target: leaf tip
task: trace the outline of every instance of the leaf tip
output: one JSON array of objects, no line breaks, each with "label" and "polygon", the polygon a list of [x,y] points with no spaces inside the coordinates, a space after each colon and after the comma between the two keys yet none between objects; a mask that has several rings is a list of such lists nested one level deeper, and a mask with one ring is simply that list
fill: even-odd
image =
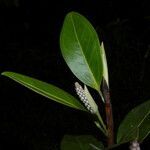
[{"label": "leaf tip", "polygon": [[7,76],[7,72],[2,72],[1,75],[5,76],[6,74]]},{"label": "leaf tip", "polygon": [[6,71],[5,71],[0,74],[3,76],[9,76],[11,73],[12,72]]}]

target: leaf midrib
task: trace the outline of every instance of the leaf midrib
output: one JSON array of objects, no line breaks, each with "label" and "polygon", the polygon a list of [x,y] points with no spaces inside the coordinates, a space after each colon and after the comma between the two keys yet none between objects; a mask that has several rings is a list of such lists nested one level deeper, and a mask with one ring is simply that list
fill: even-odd
[{"label": "leaf midrib", "polygon": [[[132,131],[133,134],[133,131],[140,127],[140,126],[144,121],[146,118],[150,113],[150,111],[148,111],[148,114],[147,112],[143,119],[139,122],[138,126],[133,128]],[[128,131],[129,134],[126,135],[119,140],[123,140],[130,135],[131,131],[131,129],[129,133]]]},{"label": "leaf midrib", "polygon": [[82,52],[86,65],[87,63],[87,67],[90,73],[93,78],[96,88],[100,87],[98,86],[93,73],[89,66],[88,62],[84,54],[84,52],[81,44],[78,38],[78,35],[77,34],[75,25],[74,24],[73,17],[71,14],[71,19],[73,26],[74,31],[77,42],[78,42],[81,49],[81,54]]},{"label": "leaf midrib", "polygon": [[[9,78],[11,78],[17,82],[32,90],[35,92],[36,92],[48,98],[49,100],[49,96],[50,96],[56,100],[54,101],[56,101],[63,104],[64,100],[63,99],[56,96],[50,94],[50,93],[43,91],[45,90],[40,90],[40,89],[36,87],[31,84],[15,79],[17,78],[11,77]],[[71,106],[78,109],[80,108],[76,107],[76,105],[72,105],[72,103],[68,103],[68,101],[65,101],[66,105]],[[59,100],[61,101],[58,101]]]}]

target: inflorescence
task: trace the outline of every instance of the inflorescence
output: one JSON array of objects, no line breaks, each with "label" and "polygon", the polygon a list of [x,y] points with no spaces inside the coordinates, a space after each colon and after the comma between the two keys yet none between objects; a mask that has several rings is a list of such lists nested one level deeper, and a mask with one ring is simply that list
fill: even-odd
[{"label": "inflorescence", "polygon": [[77,82],[75,84],[75,88],[76,92],[80,99],[83,103],[87,109],[88,110],[89,110],[93,115],[94,111],[90,105],[85,93],[85,92],[81,85]]},{"label": "inflorescence", "polygon": [[131,141],[130,150],[140,150],[140,146],[138,142],[136,140],[132,142]]}]

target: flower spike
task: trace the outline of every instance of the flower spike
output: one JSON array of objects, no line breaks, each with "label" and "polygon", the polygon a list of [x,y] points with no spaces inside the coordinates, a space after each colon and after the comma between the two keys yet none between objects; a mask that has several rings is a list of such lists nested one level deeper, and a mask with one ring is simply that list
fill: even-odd
[{"label": "flower spike", "polygon": [[130,146],[130,150],[140,150],[140,146],[137,140],[133,141],[132,141]]},{"label": "flower spike", "polygon": [[93,114],[95,114],[98,118],[99,122],[96,121],[95,123],[100,130],[107,136],[107,132],[106,125],[105,125],[101,116],[98,110],[98,107],[91,95],[86,86],[85,84],[84,86],[84,90],[82,87],[77,81],[75,84],[75,88],[76,92],[80,99],[83,103],[84,105],[87,109],[88,110]]},{"label": "flower spike", "polygon": [[95,113],[90,104],[89,103],[88,99],[87,98],[84,90],[81,85],[77,82],[75,84],[75,88],[76,92],[80,99],[83,103],[84,105],[87,109],[88,110],[93,114]]}]

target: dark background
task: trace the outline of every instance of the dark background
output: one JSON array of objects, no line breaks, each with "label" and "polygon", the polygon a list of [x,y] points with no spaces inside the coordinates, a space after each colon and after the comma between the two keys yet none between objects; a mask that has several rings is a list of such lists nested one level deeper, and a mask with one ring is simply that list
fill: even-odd
[{"label": "dark background", "polygon": [[[104,41],[107,57],[109,69],[111,95],[114,114],[115,126],[116,131],[120,122],[128,111],[132,108],[150,98],[150,69],[149,65],[150,61],[150,7],[148,1],[142,1],[134,0],[129,2],[125,1],[101,0],[57,0],[53,1],[49,0],[36,1],[30,0],[0,0],[0,72],[7,71],[12,71],[28,75],[53,84],[67,91],[76,96],[74,89],[74,82],[78,81],[67,67],[60,53],[59,42],[59,36],[65,15],[71,11],[77,11],[86,17],[93,25],[99,34],[101,41]],[[65,134],[92,134],[101,140],[101,136],[89,116],[79,111],[73,110],[49,100],[35,93],[4,77],[0,77],[0,133],[1,137],[0,144],[0,150],[12,149],[31,150],[55,150],[59,149],[59,145],[61,140]],[[147,149],[148,139],[142,145],[143,149]],[[128,145],[126,144],[117,149],[127,149]]]}]

